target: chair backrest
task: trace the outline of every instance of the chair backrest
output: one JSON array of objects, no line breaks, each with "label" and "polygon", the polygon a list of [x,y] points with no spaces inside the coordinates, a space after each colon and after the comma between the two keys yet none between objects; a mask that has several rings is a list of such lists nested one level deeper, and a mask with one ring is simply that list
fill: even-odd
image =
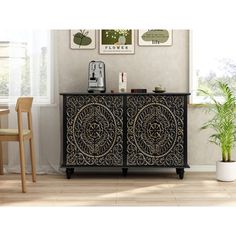
[{"label": "chair backrest", "polygon": [[28,124],[28,129],[32,131],[32,115],[31,110],[33,101],[33,97],[20,97],[17,99],[17,103],[15,109],[18,115],[17,114],[18,120],[18,124],[19,134],[22,135],[23,128],[22,117],[22,112],[27,112]]},{"label": "chair backrest", "polygon": [[33,99],[33,97],[20,97],[17,99],[17,103],[15,109],[18,113],[18,111],[25,112],[30,112],[31,110]]}]

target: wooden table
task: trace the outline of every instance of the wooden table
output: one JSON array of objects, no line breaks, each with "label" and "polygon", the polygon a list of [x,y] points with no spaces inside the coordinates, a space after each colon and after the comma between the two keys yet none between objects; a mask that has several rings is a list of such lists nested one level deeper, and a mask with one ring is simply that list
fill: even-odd
[{"label": "wooden table", "polygon": [[[3,175],[3,171],[4,173],[3,168],[3,161],[2,148],[2,144],[0,141],[0,175]],[[0,109],[0,116],[3,115],[5,115],[9,113],[11,111],[8,109]],[[0,121],[0,129],[1,127],[1,119]]]}]

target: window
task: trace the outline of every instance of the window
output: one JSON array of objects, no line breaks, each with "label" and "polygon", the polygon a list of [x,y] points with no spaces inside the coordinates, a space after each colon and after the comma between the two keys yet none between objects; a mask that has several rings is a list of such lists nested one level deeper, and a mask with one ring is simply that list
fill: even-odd
[{"label": "window", "polygon": [[[236,89],[236,31],[224,29],[209,29],[207,30],[202,29],[198,30],[192,30],[190,39],[191,45],[191,56],[192,62],[190,63],[192,68],[190,70],[192,74],[190,77],[191,79],[190,83],[191,99],[191,103],[199,104],[206,103],[207,101],[203,94],[198,91],[198,89],[202,89],[210,91],[214,91],[214,93],[217,97],[217,90],[214,86],[217,80],[223,81],[228,83]],[[218,98],[220,101],[220,96]]]},{"label": "window", "polygon": [[34,103],[42,103],[47,104],[51,102],[51,36],[50,31],[40,31],[42,30],[34,31],[19,30],[15,31],[0,31],[0,103],[14,102],[18,96],[34,96]]}]

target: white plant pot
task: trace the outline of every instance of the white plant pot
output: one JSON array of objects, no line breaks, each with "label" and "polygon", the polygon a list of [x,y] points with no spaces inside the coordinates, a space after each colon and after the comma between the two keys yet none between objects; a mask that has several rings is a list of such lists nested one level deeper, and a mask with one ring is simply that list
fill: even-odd
[{"label": "white plant pot", "polygon": [[236,178],[236,162],[225,162],[217,161],[216,166],[216,176],[217,180],[224,181],[234,181]]}]

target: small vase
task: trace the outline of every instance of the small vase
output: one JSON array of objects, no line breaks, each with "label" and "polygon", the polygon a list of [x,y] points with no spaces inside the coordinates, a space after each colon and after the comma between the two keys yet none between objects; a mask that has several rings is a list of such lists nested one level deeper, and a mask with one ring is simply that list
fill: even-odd
[{"label": "small vase", "polygon": [[119,45],[125,45],[126,41],[126,37],[122,35],[120,37],[119,35],[118,41]]}]

